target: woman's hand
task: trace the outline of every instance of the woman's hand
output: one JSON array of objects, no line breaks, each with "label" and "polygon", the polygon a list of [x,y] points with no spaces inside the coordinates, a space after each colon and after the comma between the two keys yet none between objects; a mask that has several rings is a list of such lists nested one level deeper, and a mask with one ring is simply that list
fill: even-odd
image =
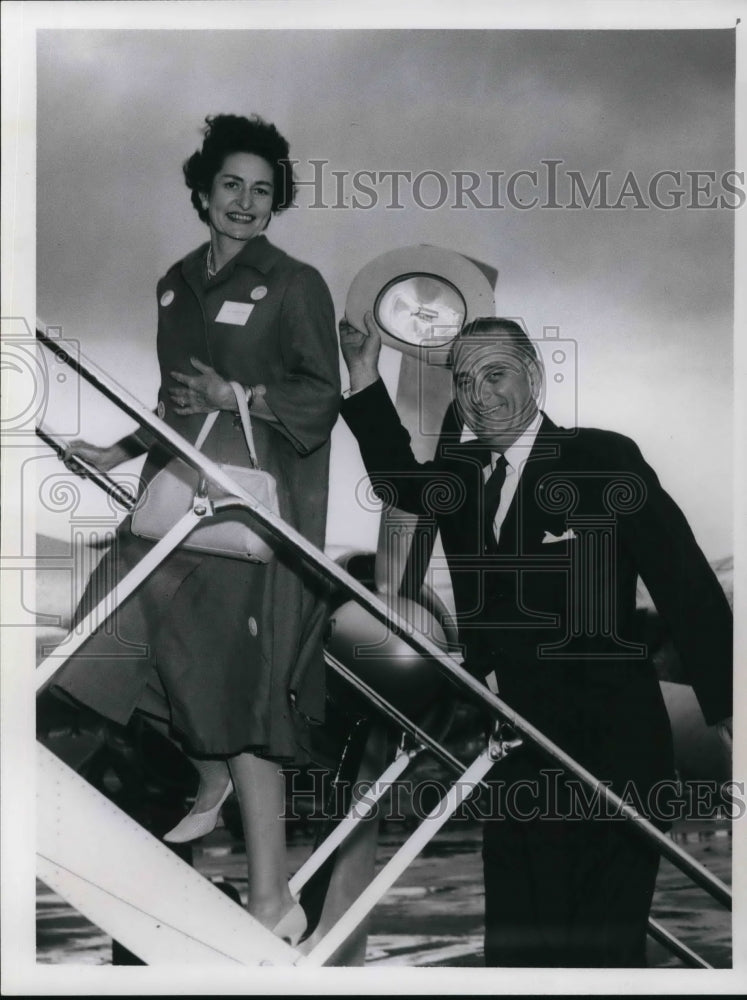
[{"label": "woman's hand", "polygon": [[192,365],[200,374],[195,376],[189,376],[173,370],[170,374],[181,385],[168,391],[176,413],[183,416],[201,413],[208,413],[218,410],[234,410],[236,406],[235,394],[229,382],[217,374],[213,368],[193,357],[189,359]]},{"label": "woman's hand", "polygon": [[80,439],[76,439],[69,443],[61,457],[63,462],[68,469],[78,475],[85,476],[87,472],[76,462],[76,458],[82,459],[100,471],[107,472],[126,461],[133,456],[117,443],[106,447],[94,445]]},{"label": "woman's hand", "polygon": [[381,335],[372,313],[368,312],[364,317],[366,331],[362,332],[355,328],[344,318],[340,321],[339,328],[341,352],[350,375],[352,392],[357,392],[379,379],[378,360],[381,348]]}]

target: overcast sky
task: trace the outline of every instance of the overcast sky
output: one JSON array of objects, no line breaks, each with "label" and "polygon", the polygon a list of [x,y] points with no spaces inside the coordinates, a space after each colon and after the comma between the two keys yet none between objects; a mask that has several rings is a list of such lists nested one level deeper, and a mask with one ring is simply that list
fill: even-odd
[{"label": "overcast sky", "polygon": [[[392,209],[389,183],[375,182],[372,208],[310,208],[315,191],[302,187],[297,208],[273,220],[267,235],[286,251],[317,266],[330,285],[339,317],[353,276],[372,258],[395,247],[427,242],[467,253],[498,268],[497,313],[523,318],[534,338],[555,326],[577,354],[577,374],[550,386],[546,411],[559,422],[611,428],[633,436],[687,516],[709,558],[732,552],[732,404],[733,210],[688,205],[737,202],[720,180],[734,165],[734,31],[102,31],[67,30],[39,33],[37,151],[38,315],[59,325],[148,405],[157,391],[155,282],[171,264],[207,237],[182,182],[181,163],[199,144],[205,114],[260,112],[288,136],[300,179],[313,178],[312,159],[326,160],[324,198],[337,201],[333,171],[346,171],[344,201],[355,171],[439,171],[448,193],[441,208],[426,209],[442,196],[435,177],[401,187],[401,209]],[[349,433],[341,426],[334,431],[329,544],[373,546],[377,520],[356,511],[352,496],[362,468]],[[599,171],[608,171],[608,202],[614,204],[631,170],[644,201],[631,194],[618,209],[538,207],[549,199],[542,160],[559,160],[556,202],[571,201],[567,172],[576,170],[590,189]],[[129,427],[86,394],[82,433],[103,443]],[[659,191],[664,202],[675,188],[684,191],[681,207],[666,211],[653,205],[648,188],[657,171],[679,171],[681,179],[663,178]],[[471,171],[479,177],[478,205],[455,208],[457,171]],[[48,422],[69,425],[67,384],[50,406]],[[517,182],[513,207],[507,200],[506,180],[519,170],[539,172],[536,188],[526,175]],[[686,171],[711,171],[717,179],[698,194]],[[41,519],[40,531],[57,528]]]}]

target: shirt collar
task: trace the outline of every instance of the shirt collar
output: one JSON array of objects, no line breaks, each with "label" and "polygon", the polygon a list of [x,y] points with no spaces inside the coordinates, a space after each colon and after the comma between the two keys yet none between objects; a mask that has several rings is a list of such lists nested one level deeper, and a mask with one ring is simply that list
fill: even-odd
[{"label": "shirt collar", "polygon": [[[542,422],[542,413],[538,410],[535,417],[519,438],[505,451],[504,455],[508,464],[511,468],[516,469],[526,460],[533,446],[540,427]],[[499,453],[495,452],[491,452],[493,463]]]}]

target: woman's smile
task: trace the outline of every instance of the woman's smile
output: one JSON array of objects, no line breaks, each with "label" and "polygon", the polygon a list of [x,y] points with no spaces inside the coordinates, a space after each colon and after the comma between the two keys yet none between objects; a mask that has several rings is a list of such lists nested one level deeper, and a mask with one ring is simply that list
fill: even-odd
[{"label": "woman's smile", "polygon": [[254,222],[256,217],[251,214],[236,212],[228,212],[227,214],[228,218],[235,222],[245,224],[243,223],[250,224]]}]

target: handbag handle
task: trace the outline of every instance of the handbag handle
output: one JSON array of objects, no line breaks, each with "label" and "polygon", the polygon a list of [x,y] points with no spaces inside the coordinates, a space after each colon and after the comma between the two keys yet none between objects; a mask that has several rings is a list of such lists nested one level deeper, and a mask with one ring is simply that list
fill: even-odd
[{"label": "handbag handle", "polygon": [[255,449],[253,432],[246,394],[244,387],[238,381],[231,381],[230,383],[235,395],[248,450],[254,468],[258,469],[259,465]]},{"label": "handbag handle", "polygon": [[[254,439],[250,416],[244,388],[236,381],[231,381],[230,383],[236,398],[239,413],[246,442],[253,468],[258,469],[259,465],[254,444]],[[197,450],[201,449],[208,435],[219,415],[220,411],[211,411],[206,417],[194,445]]]}]

